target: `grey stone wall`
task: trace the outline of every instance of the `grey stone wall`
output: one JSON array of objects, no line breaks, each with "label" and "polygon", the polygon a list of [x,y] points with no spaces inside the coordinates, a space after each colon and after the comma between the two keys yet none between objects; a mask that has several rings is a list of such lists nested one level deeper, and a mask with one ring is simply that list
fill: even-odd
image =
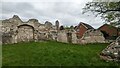
[{"label": "grey stone wall", "polygon": [[108,61],[116,61],[120,62],[120,36],[116,39],[117,40],[113,42],[109,45],[101,52],[100,57],[102,59]]},{"label": "grey stone wall", "polygon": [[87,30],[83,35],[83,36],[79,41],[80,44],[89,43],[105,43],[105,39],[101,31],[93,29],[89,29],[91,30]]},{"label": "grey stone wall", "polygon": [[48,21],[45,22],[45,24],[38,23],[40,22],[36,19],[30,19],[26,22],[24,22],[16,15],[13,16],[13,17],[2,21],[2,33],[4,33],[3,37],[2,35],[3,41],[1,42],[8,43],[15,43],[23,41],[32,41],[47,40],[56,40],[60,42],[71,43],[76,43],[74,44],[81,43],[79,44],[84,43],[104,43],[105,41],[105,40],[102,33],[98,30],[90,30],[86,31],[82,38],[81,39],[77,39],[75,30],[73,29],[71,29],[59,30],[59,21],[56,21],[54,26],[53,24],[52,26],[52,23]]},{"label": "grey stone wall", "polygon": [[72,43],[77,44],[77,39],[76,32],[74,30],[68,29],[70,30],[60,30],[58,33],[57,37],[57,41],[67,43]]},{"label": "grey stone wall", "polygon": [[77,40],[78,40],[76,34],[76,32],[72,32],[72,43],[77,44],[78,43]]},{"label": "grey stone wall", "polygon": [[18,27],[17,40],[18,42],[25,41],[33,41],[34,37],[34,28],[32,26],[26,25],[21,25]]},{"label": "grey stone wall", "polygon": [[2,36],[3,41],[2,42],[6,44],[13,43],[21,42],[22,41],[26,41],[24,42],[28,41],[32,41],[47,40],[57,40],[56,36],[57,38],[57,24],[56,26],[52,25],[52,23],[47,21],[46,23],[45,21],[45,24],[38,23],[40,22],[36,19],[30,19],[26,22],[24,22],[16,15],[12,16],[14,17],[4,20],[0,21],[2,22],[2,26],[1,27],[2,31],[1,32],[5,34],[3,35]]},{"label": "grey stone wall", "polygon": [[58,32],[57,41],[61,42],[68,43],[67,38],[66,32],[63,30],[62,30]]}]

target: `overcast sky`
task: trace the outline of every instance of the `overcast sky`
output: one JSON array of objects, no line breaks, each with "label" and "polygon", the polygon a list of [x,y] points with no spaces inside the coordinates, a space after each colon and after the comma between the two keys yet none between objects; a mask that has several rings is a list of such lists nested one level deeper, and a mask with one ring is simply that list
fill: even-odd
[{"label": "overcast sky", "polygon": [[32,18],[38,19],[40,23],[44,23],[45,21],[49,21],[53,23],[53,25],[56,20],[59,20],[61,25],[65,25],[67,26],[74,25],[74,26],[79,24],[79,22],[82,22],[87,23],[91,25],[95,28],[97,28],[103,24],[103,21],[99,18],[101,17],[95,17],[92,13],[82,14],[82,9],[85,5],[85,3],[90,2],[92,2],[92,0],[33,0],[35,1],[31,0],[32,1],[28,0],[3,0],[2,3],[2,13],[0,13],[0,15],[3,17],[0,19],[7,19],[13,16],[13,15],[17,15],[24,21],[26,21]]}]

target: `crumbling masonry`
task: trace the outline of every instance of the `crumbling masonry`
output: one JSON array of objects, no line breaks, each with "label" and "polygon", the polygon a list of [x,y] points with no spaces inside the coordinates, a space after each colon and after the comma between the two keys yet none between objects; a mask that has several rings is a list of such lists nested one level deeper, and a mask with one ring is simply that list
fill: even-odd
[{"label": "crumbling masonry", "polygon": [[[55,24],[54,26],[51,22],[47,21],[46,20],[45,24],[38,23],[40,22],[36,19],[30,19],[26,22],[24,22],[16,15],[12,16],[14,17],[4,20],[2,20],[2,27],[1,25],[2,31],[2,43],[5,44],[16,43],[21,42],[36,41],[51,40],[55,40],[60,42],[69,43],[79,44],[84,43],[89,43],[93,42],[94,43],[98,42],[99,44],[99,42],[103,43],[104,42],[104,38],[102,33],[98,30],[87,30],[81,39],[77,38],[76,34],[76,30],[74,28],[68,29],[60,30],[59,26],[59,22],[58,19],[55,23]],[[89,41],[90,40],[92,41]]]}]

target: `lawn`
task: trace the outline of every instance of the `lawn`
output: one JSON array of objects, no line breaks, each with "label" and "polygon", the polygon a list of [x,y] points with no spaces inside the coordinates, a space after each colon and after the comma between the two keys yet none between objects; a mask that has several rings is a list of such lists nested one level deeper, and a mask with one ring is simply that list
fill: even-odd
[{"label": "lawn", "polygon": [[43,41],[45,42],[31,42],[23,43],[11,44],[7,44],[2,46],[2,65],[5,66],[120,66],[120,63],[112,62],[106,62],[100,59],[99,54],[108,44],[102,44],[98,43],[94,44],[89,44],[83,45],[69,44],[61,43],[53,41],[45,41],[47,42]]}]

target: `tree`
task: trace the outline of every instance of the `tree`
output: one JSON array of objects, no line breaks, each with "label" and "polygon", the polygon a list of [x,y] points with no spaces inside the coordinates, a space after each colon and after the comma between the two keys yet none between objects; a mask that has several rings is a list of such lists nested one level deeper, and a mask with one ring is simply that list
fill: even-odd
[{"label": "tree", "polygon": [[94,12],[92,13],[96,15],[94,16],[99,16],[100,15],[102,19],[106,19],[104,20],[111,23],[109,24],[116,26],[116,25],[120,25],[120,2],[89,2],[87,3],[86,3],[85,7],[83,9],[83,13],[92,12]]},{"label": "tree", "polygon": [[70,29],[73,29],[75,27],[72,25],[71,24]]}]

